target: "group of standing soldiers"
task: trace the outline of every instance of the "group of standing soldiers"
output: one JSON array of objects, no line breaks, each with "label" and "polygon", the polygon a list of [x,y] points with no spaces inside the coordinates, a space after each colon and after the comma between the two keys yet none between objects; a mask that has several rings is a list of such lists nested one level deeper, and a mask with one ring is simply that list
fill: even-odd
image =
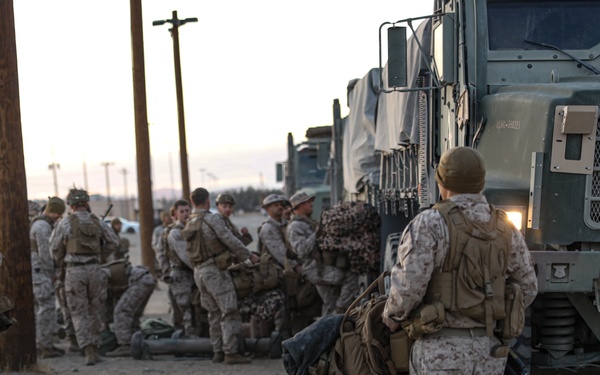
[{"label": "group of standing soldiers", "polygon": [[[101,343],[101,333],[106,330],[109,322],[114,321],[116,339],[121,346],[115,352],[129,352],[127,346],[156,282],[146,267],[131,265],[125,260],[120,263],[125,284],[121,297],[109,302],[109,282],[117,276],[112,268],[103,266],[106,262],[124,257],[127,250],[126,242],[119,239],[117,221],[112,227],[90,212],[88,192],[74,188],[69,191],[66,203],[58,197],[51,197],[41,214],[30,218],[30,237],[32,256],[32,276],[36,317],[36,341],[39,355],[43,358],[62,356],[65,351],[53,345],[53,335],[60,331],[70,336],[70,351],[83,351],[86,365],[92,365],[100,360],[98,348]],[[57,330],[56,305],[58,298],[65,327]],[[67,205],[71,206],[71,213],[61,220]]]},{"label": "group of standing soldiers", "polygon": [[[192,207],[185,199],[175,202],[168,215],[161,215],[163,224],[155,229],[153,236],[153,247],[160,276],[167,284],[173,325],[184,332],[184,337],[193,338],[208,334],[213,348],[213,362],[231,364],[251,362],[243,355],[242,316],[250,315],[272,324],[274,330],[285,337],[295,333],[309,324],[316,316],[345,311],[355,297],[358,287],[358,275],[344,267],[323,264],[316,240],[317,222],[311,218],[314,197],[301,191],[290,198],[275,194],[268,195],[261,203],[269,218],[258,229],[257,253],[246,248],[254,240],[246,228],[238,229],[230,220],[236,202],[231,194],[220,194],[216,200],[218,214],[210,212],[209,192],[202,187],[191,192]],[[318,292],[316,301],[322,309],[307,317],[304,302],[300,307],[296,301],[299,287],[305,290],[311,287]],[[245,285],[241,276],[243,268],[254,269],[251,285]],[[207,322],[209,327],[203,327],[202,322]],[[294,286],[290,286],[290,280],[295,280]]]},{"label": "group of standing soldiers", "polygon": [[[157,276],[167,283],[173,324],[176,329],[181,329],[185,338],[209,337],[213,348],[213,363],[242,364],[251,362],[243,352],[242,314],[255,316],[272,324],[275,331],[284,336],[292,335],[312,322],[319,312],[306,316],[306,303],[300,303],[301,295],[309,295],[310,287],[318,292],[317,302],[322,316],[344,311],[356,296],[358,275],[343,267],[324,264],[317,245],[317,222],[311,218],[314,197],[301,191],[290,198],[274,194],[267,196],[262,204],[269,218],[258,229],[258,252],[252,252],[246,247],[254,240],[246,228],[239,229],[229,220],[235,204],[233,196],[223,193],[216,199],[218,214],[210,212],[209,191],[198,187],[191,194],[191,204],[183,199],[175,202],[169,213],[161,216],[163,224],[155,229],[152,244],[157,260]],[[31,219],[30,233],[38,353],[45,358],[63,355],[64,351],[53,345],[53,337],[56,332],[56,296],[59,302],[73,351],[84,351],[86,365],[92,365],[99,361],[98,348],[101,342],[101,333],[114,316],[114,329],[119,346],[109,356],[129,356],[131,335],[155,286],[156,280],[144,266],[132,266],[124,261],[126,286],[119,297],[108,293],[110,280],[116,278],[114,260],[125,252],[118,236],[118,222],[112,228],[89,211],[89,196],[86,191],[74,188],[69,191],[66,204],[70,206],[72,213],[60,221],[66,209],[65,201],[57,197],[50,198],[42,214]],[[241,295],[240,266],[250,271],[250,293]]]}]

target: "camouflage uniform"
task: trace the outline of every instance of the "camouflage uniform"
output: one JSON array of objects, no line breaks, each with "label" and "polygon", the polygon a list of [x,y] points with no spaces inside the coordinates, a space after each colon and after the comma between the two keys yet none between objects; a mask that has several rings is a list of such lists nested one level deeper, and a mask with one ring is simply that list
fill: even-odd
[{"label": "camouflage uniform", "polygon": [[[99,265],[101,254],[73,254],[66,251],[67,240],[73,236],[70,217],[59,222],[52,233],[50,240],[50,250],[58,269],[66,267],[64,282],[66,299],[71,315],[78,344],[82,348],[91,345],[98,345],[100,341],[100,333],[103,327],[102,317],[105,310],[108,276],[101,270]],[[115,233],[104,221],[98,220],[100,227],[101,238],[104,243],[104,251],[112,252],[117,249],[119,242]],[[81,222],[93,222],[91,218],[92,214],[86,211],[75,211],[70,215],[76,215]]]},{"label": "camouflage uniform", "polygon": [[186,252],[187,243],[181,236],[181,231],[184,227],[183,223],[177,221],[173,229],[169,232],[168,239],[169,248],[167,254],[170,261],[170,272],[171,282],[169,286],[179,310],[182,314],[182,323],[186,336],[196,336],[199,334],[193,324],[192,295],[193,288],[195,284],[194,279],[193,267]]},{"label": "camouflage uniform", "polygon": [[240,230],[232,223],[230,219],[225,217],[220,214],[217,214],[222,217],[224,222],[225,222],[226,227],[246,246],[252,242],[253,242],[253,239],[250,233],[242,234]]},{"label": "camouflage uniform", "polygon": [[128,269],[128,288],[119,300],[115,308],[114,315],[114,331],[119,345],[129,345],[134,329],[139,326],[139,320],[154,289],[156,283],[156,279],[149,272],[147,268],[143,266],[135,266]]},{"label": "camouflage uniform", "polygon": [[[162,237],[165,231],[170,231],[175,225],[175,223],[168,224],[170,225],[157,227],[154,231],[153,237],[157,233],[157,229],[161,229],[158,236],[158,240],[153,239],[153,244],[152,246],[155,252],[155,263],[158,263],[157,271],[157,275],[159,275],[166,281],[165,276],[170,277],[171,268],[170,263],[163,248],[163,244]],[[169,301],[171,321],[175,329],[183,329],[183,313],[177,303],[169,280],[167,295]]]},{"label": "camouflage uniform", "polygon": [[[263,223],[259,229],[259,239],[261,243],[261,253],[263,248],[267,250],[279,265],[282,269],[286,263],[286,249],[287,251],[284,235],[285,227],[286,223],[284,221],[279,222],[269,216],[269,219]],[[292,269],[299,263],[294,260],[288,260],[289,267]]]},{"label": "camouflage uniform", "polygon": [[[200,263],[194,264],[194,277],[201,294],[201,304],[208,312],[210,338],[214,353],[222,352],[226,355],[233,355],[238,353],[241,336],[241,317],[238,307],[237,297],[231,276],[228,270],[218,270],[213,257]],[[249,259],[250,252],[238,238],[234,236],[226,226],[220,215],[213,214],[205,210],[200,210],[191,217],[188,226],[199,220],[201,215],[205,218],[201,228],[201,234],[205,241],[210,241],[218,238],[233,254],[240,262]]]},{"label": "camouflage uniform", "polygon": [[35,299],[36,331],[36,341],[38,348],[53,348],[53,334],[57,329],[56,308],[56,297],[53,282],[53,278],[55,274],[54,264],[49,249],[49,241],[54,223],[46,215],[42,215],[35,218],[31,225],[29,235],[32,244],[31,257],[33,292]]},{"label": "camouflage uniform", "polygon": [[322,311],[323,316],[344,310],[350,305],[355,298],[358,287],[358,275],[353,272],[343,270],[333,266],[327,266],[320,264],[315,257],[316,247],[316,222],[312,219],[297,215],[287,227],[287,237],[292,249],[302,262],[302,274],[306,276],[310,282],[314,284],[323,302]]},{"label": "camouflage uniform", "polygon": [[[429,281],[433,272],[439,272],[449,249],[449,236],[447,226],[443,218],[437,210],[431,209],[418,214],[404,232],[398,255],[399,262],[393,267],[391,277],[391,287],[383,314],[384,321],[402,321],[408,319],[409,315],[419,304],[425,295]],[[410,368],[410,374],[446,373],[467,374],[503,374],[507,358],[493,358],[490,354],[492,347],[500,342],[494,337],[458,337],[454,336],[426,337],[417,340],[412,349]],[[537,279],[535,274],[533,260],[528,250],[523,236],[513,226],[512,241],[506,275],[519,284],[522,289],[525,307],[529,305],[534,299],[537,292]],[[479,194],[459,194],[448,198],[455,203],[467,218],[481,222],[488,222],[491,217],[490,207],[485,197]],[[486,326],[459,313],[447,312],[444,327],[459,328],[468,328],[482,327]]]},{"label": "camouflage uniform", "polygon": [[155,271],[158,278],[162,277],[162,265],[165,261],[166,258],[162,249],[161,238],[162,235],[167,226],[161,224],[155,227],[153,231],[151,245],[155,255],[154,264],[155,262]]}]

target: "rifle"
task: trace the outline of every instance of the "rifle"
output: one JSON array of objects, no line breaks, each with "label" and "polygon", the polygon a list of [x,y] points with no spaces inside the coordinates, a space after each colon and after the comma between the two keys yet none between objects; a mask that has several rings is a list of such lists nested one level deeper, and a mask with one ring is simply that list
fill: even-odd
[{"label": "rifle", "polygon": [[102,217],[101,218],[103,222],[106,217],[107,217],[113,206],[113,204],[111,203],[106,211]]},{"label": "rifle", "polygon": [[529,375],[528,371],[527,366],[517,354],[511,349],[510,349],[505,370],[504,375]]}]

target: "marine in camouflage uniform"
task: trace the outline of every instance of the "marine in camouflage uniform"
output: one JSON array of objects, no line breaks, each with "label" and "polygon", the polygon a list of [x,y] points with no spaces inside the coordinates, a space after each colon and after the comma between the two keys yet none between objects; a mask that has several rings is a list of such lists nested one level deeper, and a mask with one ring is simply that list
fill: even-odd
[{"label": "marine in camouflage uniform", "polygon": [[64,351],[53,346],[53,335],[57,329],[55,284],[53,280],[55,275],[54,263],[49,248],[49,240],[55,223],[60,219],[66,208],[64,201],[57,197],[50,197],[44,213],[33,218],[31,222],[29,234],[31,246],[31,252],[33,292],[35,300],[36,330],[36,342],[39,353],[43,359],[63,355]]},{"label": "marine in camouflage uniform", "polygon": [[254,240],[246,227],[239,229],[231,222],[230,217],[232,214],[234,209],[235,201],[234,197],[232,195],[223,193],[218,195],[216,201],[217,209],[219,214],[223,219],[228,229],[245,245],[248,245]]},{"label": "marine in camouflage uniform", "polygon": [[201,304],[208,311],[209,329],[210,338],[214,353],[213,362],[224,362],[228,364],[240,364],[249,363],[250,359],[244,357],[240,351],[240,346],[242,338],[241,320],[235,288],[229,271],[224,267],[217,267],[216,258],[225,255],[229,252],[240,261],[245,261],[249,259],[254,263],[258,262],[258,257],[250,252],[238,238],[234,236],[226,226],[221,216],[209,212],[210,205],[209,194],[205,188],[197,188],[192,192],[191,197],[195,211],[182,234],[188,241],[188,255],[194,266],[194,275],[196,284],[200,291]]},{"label": "marine in camouflage uniform", "polygon": [[199,333],[193,323],[192,291],[195,285],[193,267],[186,252],[187,242],[181,237],[181,231],[185,226],[189,218],[191,209],[189,203],[184,200],[180,200],[174,203],[175,213],[177,220],[168,235],[168,249],[165,251],[170,263],[170,288],[172,292],[179,310],[182,312],[182,320],[184,331],[186,337],[197,337]]},{"label": "marine in camouflage uniform", "polygon": [[286,232],[291,248],[301,261],[302,267],[302,274],[306,276],[310,282],[314,284],[323,302],[322,309],[322,316],[345,311],[355,298],[358,287],[358,277],[356,273],[333,266],[328,266],[321,264],[319,251],[316,238],[317,222],[311,218],[314,197],[304,192],[298,192],[291,197],[290,201],[295,214],[292,222],[288,224]]},{"label": "marine in camouflage uniform", "polygon": [[[429,282],[434,273],[440,272],[450,248],[448,228],[444,219],[436,209],[431,209],[418,214],[405,230],[398,251],[398,262],[391,271],[391,287],[382,317],[384,321],[392,331],[396,330],[401,322],[406,321],[421,302],[426,294]],[[496,358],[491,356],[491,349],[500,342],[496,337],[436,334],[432,337],[424,336],[416,341],[411,351],[410,374],[503,374],[507,358]],[[462,147],[446,151],[442,156],[436,177],[443,199],[448,199],[455,203],[467,218],[476,222],[487,223],[491,217],[491,210],[485,197],[478,193],[483,190],[485,179],[485,171],[481,155],[473,149]],[[519,284],[522,290],[525,307],[532,303],[537,293],[537,280],[534,269],[534,263],[522,235],[516,228],[512,227],[511,246],[509,251],[506,277]],[[443,328],[471,329],[486,325],[457,312],[446,311]]]},{"label": "marine in camouflage uniform", "polygon": [[[285,237],[285,228],[287,223],[283,218],[285,206],[289,204],[289,200],[285,196],[274,194],[270,194],[263,201],[263,207],[266,211],[269,217],[261,226],[258,230],[259,240],[258,248],[261,254],[268,253],[279,267],[284,270],[294,271],[299,274],[301,273],[301,266],[294,257],[288,257],[288,249]],[[291,322],[290,310],[283,305],[275,318],[275,330],[279,332],[292,330],[289,326]]]},{"label": "marine in camouflage uniform", "polygon": [[107,292],[107,276],[100,268],[101,251],[112,252],[116,250],[119,244],[114,231],[105,223],[89,212],[89,196],[85,190],[71,189],[67,198],[67,203],[71,206],[72,214],[65,219],[60,221],[54,229],[50,239],[50,250],[58,270],[66,269],[64,273],[64,277],[66,300],[70,310],[78,345],[85,350],[85,365],[92,365],[99,361],[97,347],[100,343],[103,326],[102,315],[104,311]]},{"label": "marine in camouflage uniform", "polygon": [[[157,277],[164,281],[168,285],[167,294],[169,302],[169,310],[172,324],[176,330],[183,329],[183,313],[180,309],[175,299],[171,285],[171,275],[170,277],[171,269],[170,262],[167,256],[164,248],[168,246],[168,235],[175,225],[175,209],[172,205],[167,215],[162,216],[164,227],[158,227],[154,230],[154,234],[156,234],[158,228],[160,235],[156,241],[153,236],[153,242],[152,246],[155,253],[155,262],[159,266],[155,268],[157,273]],[[164,217],[168,215],[168,219]]]},{"label": "marine in camouflage uniform", "polygon": [[149,300],[156,284],[156,280],[146,267],[140,265],[134,266],[130,265],[127,270],[128,280],[128,287],[117,303],[114,312],[114,331],[119,347],[112,351],[107,353],[107,356],[112,357],[131,356],[131,338],[135,330],[139,329],[140,319]]},{"label": "marine in camouflage uniform", "polygon": [[163,251],[162,252],[161,235],[169,225],[173,223],[173,218],[174,214],[172,207],[169,211],[170,212],[164,211],[160,213],[161,224],[155,227],[153,231],[151,245],[155,255],[155,270],[157,278],[162,278],[162,264],[166,261],[166,257]]}]

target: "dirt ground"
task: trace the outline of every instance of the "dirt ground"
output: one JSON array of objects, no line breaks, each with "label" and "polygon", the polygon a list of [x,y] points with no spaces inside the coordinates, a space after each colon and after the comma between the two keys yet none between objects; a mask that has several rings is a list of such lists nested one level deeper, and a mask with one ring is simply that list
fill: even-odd
[{"label": "dirt ground", "polygon": [[[131,358],[114,358],[102,357],[102,361],[93,366],[85,366],[83,362],[84,358],[78,353],[68,353],[64,356],[59,358],[45,359],[38,359],[37,370],[19,373],[38,374],[60,374],[79,373],[93,375],[121,375],[184,374],[247,374],[251,375],[266,374],[281,375],[286,374],[281,359],[259,358],[254,358],[250,365],[235,365],[213,364],[208,356],[200,357],[176,357],[172,355],[155,355],[149,360],[138,360]],[[158,287],[153,293],[141,320],[151,317],[159,317],[170,323],[166,293],[167,289],[166,284],[160,282]],[[248,247],[254,251],[256,245],[256,231],[259,225],[265,220],[264,216],[257,214],[247,214],[233,217],[232,221],[240,227],[246,226],[255,239]],[[122,236],[129,238],[131,243],[130,258],[132,264],[139,264],[141,259],[138,234],[126,234]],[[68,346],[67,340],[58,341],[55,345],[66,350]]]}]

